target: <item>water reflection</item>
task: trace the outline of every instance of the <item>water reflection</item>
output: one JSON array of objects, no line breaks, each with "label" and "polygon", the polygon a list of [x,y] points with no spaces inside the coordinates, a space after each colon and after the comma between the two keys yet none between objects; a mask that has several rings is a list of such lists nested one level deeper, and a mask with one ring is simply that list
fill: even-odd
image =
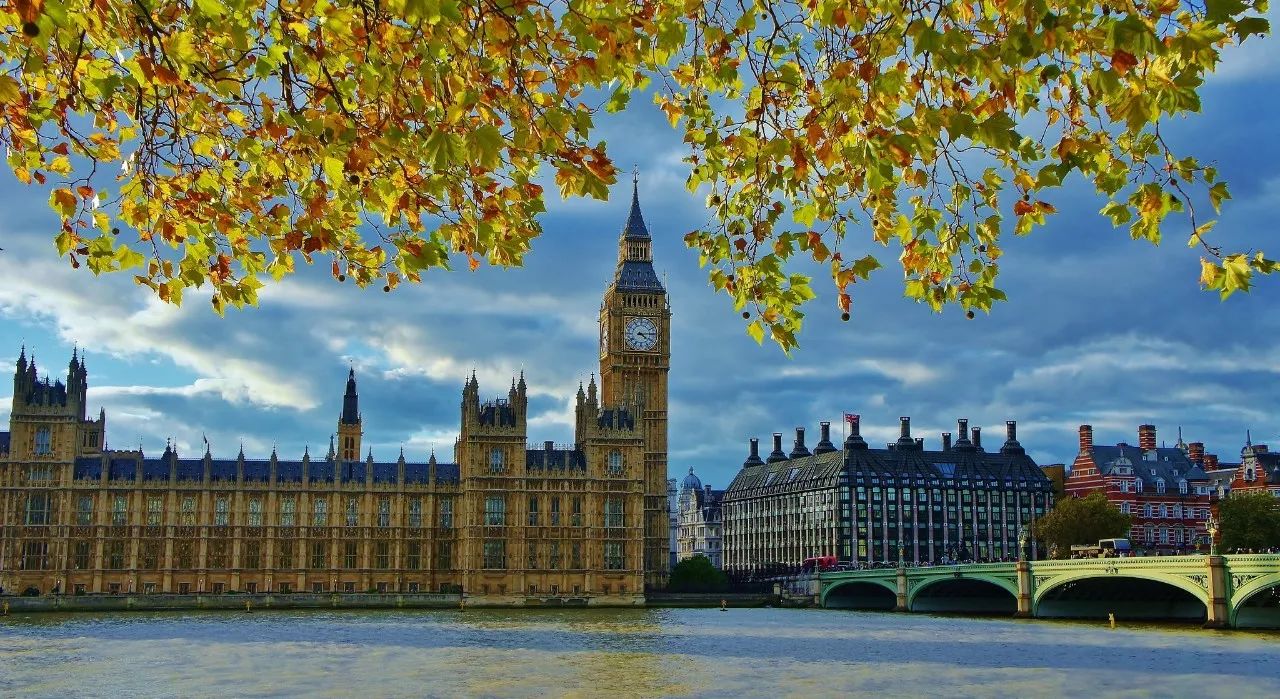
[{"label": "water reflection", "polygon": [[1260,696],[1280,693],[1280,673],[1274,664],[1280,634],[1207,631],[1191,627],[1129,625],[1113,631],[1100,624],[944,617],[821,610],[742,609],[564,610],[469,610],[432,611],[143,613],[108,615],[30,615],[0,619],[0,695],[63,696],[282,695],[353,696],[583,696],[839,696],[848,694],[1014,696],[1137,694],[1149,696]]}]

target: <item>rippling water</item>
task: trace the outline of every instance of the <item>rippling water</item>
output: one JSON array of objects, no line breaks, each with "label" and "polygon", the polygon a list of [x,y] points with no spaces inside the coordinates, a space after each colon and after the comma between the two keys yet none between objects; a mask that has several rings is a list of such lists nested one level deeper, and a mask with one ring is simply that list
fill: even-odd
[{"label": "rippling water", "polygon": [[1207,631],[1185,627],[1128,626],[1112,631],[1101,624],[966,618],[827,610],[756,609],[548,610],[458,611],[187,613],[36,615],[0,618],[0,696],[93,696],[116,697],[185,696],[602,696],[829,696],[859,694],[906,696],[1176,696],[1263,697],[1280,695],[1280,634]]}]

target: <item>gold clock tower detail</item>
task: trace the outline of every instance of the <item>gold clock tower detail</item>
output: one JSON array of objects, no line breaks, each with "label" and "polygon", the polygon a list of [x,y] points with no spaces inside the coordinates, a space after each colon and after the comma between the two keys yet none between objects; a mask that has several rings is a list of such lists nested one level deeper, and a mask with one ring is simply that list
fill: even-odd
[{"label": "gold clock tower detail", "polygon": [[619,254],[616,275],[604,295],[600,318],[600,368],[603,399],[612,405],[640,405],[644,439],[644,558],[645,584],[649,587],[665,586],[669,570],[669,527],[667,494],[668,378],[670,363],[670,306],[666,291],[652,265],[652,239],[644,222],[638,201],[638,182],[633,182],[633,198],[628,219],[619,240]]}]

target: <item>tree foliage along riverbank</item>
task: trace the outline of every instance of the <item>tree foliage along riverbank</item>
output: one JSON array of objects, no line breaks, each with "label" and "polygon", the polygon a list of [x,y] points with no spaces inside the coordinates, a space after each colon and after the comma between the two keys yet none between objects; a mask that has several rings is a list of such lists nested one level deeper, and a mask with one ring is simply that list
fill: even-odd
[{"label": "tree foliage along riverbank", "polygon": [[1033,535],[1048,545],[1052,555],[1058,558],[1066,558],[1070,556],[1072,544],[1096,544],[1099,540],[1108,538],[1127,537],[1132,521],[1130,516],[1121,512],[1110,504],[1103,492],[1094,492],[1083,498],[1068,497],[1057,501],[1053,509],[1034,523]]},{"label": "tree foliage along riverbank", "polygon": [[1232,494],[1219,502],[1218,510],[1220,522],[1221,536],[1219,549],[1224,552],[1243,550],[1261,550],[1280,547],[1280,508],[1276,497],[1266,492]]},{"label": "tree foliage along riverbank", "polygon": [[1214,242],[1210,216],[1230,194],[1213,166],[1173,149],[1160,128],[1171,118],[1201,110],[1200,88],[1225,48],[1269,31],[1264,0],[977,1],[901,0],[752,0],[737,4],[666,0],[281,0],[193,0],[188,3],[14,0],[0,7],[0,138],[18,180],[51,188],[50,203],[63,222],[55,243],[74,268],[131,274],[164,301],[178,304],[194,289],[204,289],[216,311],[256,303],[259,288],[292,273],[298,261],[326,263],[335,279],[389,290],[456,261],[518,266],[536,238],[545,195],[538,175],[550,170],[561,196],[605,198],[618,173],[603,144],[592,139],[598,119],[648,90],[688,145],[688,188],[705,196],[712,220],[684,239],[700,253],[713,287],[731,297],[753,338],[793,348],[814,288],[796,264],[805,257],[828,268],[837,312],[849,319],[855,283],[897,256],[908,296],[937,310],[953,304],[972,316],[1006,297],[996,283],[1005,236],[1029,233],[1056,212],[1053,192],[1073,177],[1097,189],[1104,219],[1153,244],[1174,231],[1202,252],[1202,286],[1229,295],[1278,267],[1260,251],[1232,252]]}]

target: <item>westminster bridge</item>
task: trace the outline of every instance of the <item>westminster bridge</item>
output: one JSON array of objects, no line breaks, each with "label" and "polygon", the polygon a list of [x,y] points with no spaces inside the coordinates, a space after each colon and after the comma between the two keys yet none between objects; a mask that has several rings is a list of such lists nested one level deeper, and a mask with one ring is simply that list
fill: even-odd
[{"label": "westminster bridge", "polygon": [[1280,627],[1280,554],[1245,554],[1055,560],[886,568],[824,572],[818,576],[818,600],[823,607],[932,612],[1007,613],[1023,617],[1052,618],[1083,618],[1154,619],[1201,620],[1209,627]]}]

